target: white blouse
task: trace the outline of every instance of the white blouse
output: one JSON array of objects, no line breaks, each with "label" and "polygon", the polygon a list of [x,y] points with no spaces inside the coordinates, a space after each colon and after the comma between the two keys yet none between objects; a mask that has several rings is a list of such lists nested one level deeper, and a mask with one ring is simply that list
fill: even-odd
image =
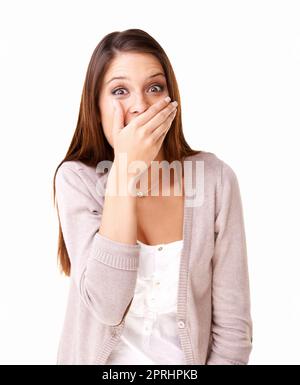
[{"label": "white blouse", "polygon": [[137,275],[137,281],[133,300],[126,316],[124,328],[117,345],[110,354],[106,363],[107,365],[122,364],[141,364],[171,364],[180,365],[185,363],[183,350],[181,349],[176,320],[177,306],[177,297],[181,252],[183,245],[183,240],[179,240],[167,244],[147,245],[139,241],[136,241],[141,245],[139,264]]}]

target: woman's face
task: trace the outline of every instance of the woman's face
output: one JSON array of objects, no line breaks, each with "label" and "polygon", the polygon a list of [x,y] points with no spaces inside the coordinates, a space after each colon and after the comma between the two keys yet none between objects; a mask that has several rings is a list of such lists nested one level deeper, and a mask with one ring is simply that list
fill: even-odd
[{"label": "woman's face", "polygon": [[[112,126],[113,116],[113,108],[112,99],[118,99],[123,110],[124,122],[124,126],[130,123],[134,118],[148,109],[153,104],[169,95],[165,75],[162,67],[158,59],[154,56],[150,54],[138,53],[119,53],[117,57],[112,61],[104,76],[103,82],[101,87],[99,100],[100,116],[105,136],[113,148]],[[125,77],[122,79],[112,79],[116,77]]]}]

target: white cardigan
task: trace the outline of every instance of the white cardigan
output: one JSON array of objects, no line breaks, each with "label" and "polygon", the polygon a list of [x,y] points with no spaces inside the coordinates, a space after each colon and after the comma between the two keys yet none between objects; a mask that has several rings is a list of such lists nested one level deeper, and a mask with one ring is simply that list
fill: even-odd
[{"label": "white cardigan", "polygon": [[183,244],[183,239],[166,244],[150,245],[137,241],[141,246],[140,253],[140,262],[134,296],[130,309],[126,317],[125,327],[119,341],[108,358],[107,365],[122,364],[137,365],[141,364],[152,365],[168,364],[185,365],[184,353],[180,345],[176,318],[178,282],[179,278],[180,257]]}]

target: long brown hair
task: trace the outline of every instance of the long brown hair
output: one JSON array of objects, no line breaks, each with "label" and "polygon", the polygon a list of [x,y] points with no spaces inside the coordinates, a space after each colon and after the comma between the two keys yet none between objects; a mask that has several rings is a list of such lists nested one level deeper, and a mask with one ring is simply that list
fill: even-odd
[{"label": "long brown hair", "polygon": [[100,119],[99,102],[99,93],[104,75],[110,63],[119,52],[131,52],[148,53],[154,55],[160,62],[165,72],[170,98],[178,102],[177,113],[167,134],[164,139],[163,146],[166,161],[181,160],[183,157],[199,153],[199,151],[192,150],[185,140],[182,129],[180,96],[177,81],[171,64],[165,52],[156,40],[143,30],[139,29],[129,29],[124,31],[118,31],[107,34],[99,43],[94,50],[88,66],[82,93],[77,124],[70,146],[64,158],[56,168],[53,180],[53,198],[54,204],[57,210],[59,225],[57,259],[61,272],[68,276],[70,275],[71,264],[67,251],[62,232],[55,196],[55,178],[59,167],[64,161],[78,160],[89,166],[96,167],[99,162],[103,160],[114,161],[114,153],[113,149],[105,137],[102,125]]}]

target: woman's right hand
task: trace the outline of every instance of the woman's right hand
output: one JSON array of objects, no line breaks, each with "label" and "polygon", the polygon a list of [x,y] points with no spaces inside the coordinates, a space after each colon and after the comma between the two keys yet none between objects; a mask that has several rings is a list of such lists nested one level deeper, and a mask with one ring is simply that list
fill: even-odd
[{"label": "woman's right hand", "polygon": [[[127,168],[133,161],[143,161],[148,168],[158,153],[165,137],[177,112],[177,107],[168,101],[162,99],[149,107],[146,111],[135,118],[127,125],[124,128],[124,119],[122,107],[117,99],[114,99],[114,109],[113,126],[112,130],[115,159],[119,160],[119,154],[127,154]],[[139,171],[145,171],[144,169]]]}]

